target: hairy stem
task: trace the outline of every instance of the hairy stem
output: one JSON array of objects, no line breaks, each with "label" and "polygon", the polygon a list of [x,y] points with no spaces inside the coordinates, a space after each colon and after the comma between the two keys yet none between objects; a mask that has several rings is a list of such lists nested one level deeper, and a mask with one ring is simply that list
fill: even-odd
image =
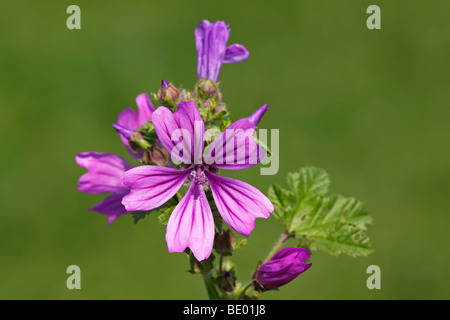
[{"label": "hairy stem", "polygon": [[278,240],[263,262],[263,264],[269,261],[280,249],[283,245],[289,238],[290,237],[289,233],[285,232],[283,232]]}]

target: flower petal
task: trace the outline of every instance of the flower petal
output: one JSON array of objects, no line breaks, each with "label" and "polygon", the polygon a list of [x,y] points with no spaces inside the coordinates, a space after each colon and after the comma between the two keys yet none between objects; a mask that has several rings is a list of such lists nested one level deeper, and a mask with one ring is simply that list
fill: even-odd
[{"label": "flower petal", "polygon": [[138,107],[137,121],[138,127],[151,120],[152,116],[152,114],[155,110],[155,109],[146,93],[141,93],[143,94],[139,94],[136,98],[136,102]]},{"label": "flower petal", "polygon": [[123,186],[122,179],[124,172],[134,167],[123,159],[115,154],[92,152],[86,152],[76,154],[76,161],[79,166],[86,168],[89,171],[81,177],[78,182],[78,190],[87,193],[123,193],[127,189]]},{"label": "flower petal", "polygon": [[138,114],[132,109],[129,108],[125,109],[119,114],[117,122],[118,126],[113,124],[113,126],[119,133],[121,139],[130,154],[136,159],[142,158],[143,153],[137,153],[133,151],[129,144],[129,139],[131,134],[139,127],[150,120],[151,120],[153,111],[155,110],[153,106],[146,93],[142,93],[136,97],[136,101],[138,108]]},{"label": "flower petal", "polygon": [[160,107],[152,114],[152,121],[159,139],[161,143],[171,156],[172,160],[177,160],[187,164],[202,164],[202,153],[204,142],[204,134],[205,130],[203,121],[194,101],[191,100],[187,101],[181,101],[178,105],[177,111],[173,114],[168,108]]},{"label": "flower petal", "polygon": [[271,202],[262,192],[250,185],[241,181],[226,177],[222,177],[204,170],[208,179],[215,203],[220,214],[227,224],[235,230],[243,235],[248,236],[254,227],[254,220],[257,218],[268,218],[271,212],[273,212],[274,208]]},{"label": "flower petal", "polygon": [[268,104],[265,104],[259,108],[250,116],[247,119],[255,124],[255,126],[258,125],[259,122],[262,117],[267,110],[268,108]]},{"label": "flower petal", "polygon": [[205,78],[215,81],[217,81],[223,60],[225,56],[226,46],[230,32],[228,25],[226,25],[224,21],[219,21],[212,23],[206,20],[200,22],[198,27],[195,31],[195,36],[197,55],[198,56],[197,65],[198,80]]},{"label": "flower petal", "polygon": [[108,224],[111,225],[113,221],[120,217],[120,216],[124,214],[128,212],[127,211],[121,202],[123,197],[126,194],[122,193],[123,194],[113,194],[104,199],[103,201],[90,208],[91,211],[96,211],[104,215],[108,216]]},{"label": "flower petal", "polygon": [[232,44],[226,48],[225,54],[224,58],[223,63],[235,63],[240,62],[249,58],[249,52],[247,48],[240,44]]},{"label": "flower petal", "polygon": [[309,260],[311,256],[310,255],[310,251],[307,249],[299,247],[289,247],[281,250],[276,253],[271,259],[272,260],[283,259],[292,254],[295,254],[295,258],[301,261],[301,262]]},{"label": "flower petal", "polygon": [[235,122],[226,129],[222,133],[208,148],[204,158],[205,163],[222,169],[233,170],[239,170],[252,167],[261,161],[261,159],[265,156],[266,152],[254,139],[253,136],[256,124],[245,118]]},{"label": "flower petal", "polygon": [[144,165],[133,169],[126,172],[123,179],[124,185],[130,189],[130,193],[123,198],[122,203],[128,211],[144,211],[153,209],[162,205],[173,197],[180,188],[192,170],[193,169],[180,170],[164,167],[149,165]]},{"label": "flower petal", "polygon": [[208,258],[211,253],[214,241],[214,222],[212,213],[202,185],[196,183],[192,183],[187,193],[173,211],[168,222],[166,233],[166,240],[169,252],[183,252],[188,247],[191,249],[196,259],[200,261]]},{"label": "flower petal", "polygon": [[288,283],[307,270],[311,267],[312,263],[305,263],[303,262],[310,259],[310,253],[308,249],[298,247],[296,248],[286,248],[281,250],[276,254],[269,261],[258,267],[257,276],[257,280],[264,290],[271,290],[279,288],[279,287]]}]

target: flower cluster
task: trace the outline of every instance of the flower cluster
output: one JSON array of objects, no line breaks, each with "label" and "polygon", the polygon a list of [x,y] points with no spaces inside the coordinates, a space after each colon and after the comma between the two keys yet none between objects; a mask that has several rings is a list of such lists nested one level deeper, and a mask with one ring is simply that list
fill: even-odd
[{"label": "flower cluster", "polygon": [[[167,213],[166,241],[169,252],[186,252],[195,258],[193,263],[205,273],[207,262],[211,260],[213,247],[221,256],[229,254],[235,248],[236,236],[228,230],[221,230],[222,221],[239,234],[248,237],[254,228],[256,218],[268,218],[274,210],[272,202],[259,190],[245,182],[220,175],[220,170],[242,170],[258,164],[267,152],[254,138],[255,128],[269,107],[266,103],[249,116],[233,122],[219,88],[218,79],[222,64],[241,62],[249,57],[248,49],[239,44],[227,45],[231,29],[222,21],[211,23],[204,19],[195,31],[195,39],[197,54],[197,83],[192,91],[177,87],[163,79],[158,92],[149,95],[143,92],[136,97],[137,111],[126,109],[122,111],[113,127],[133,159],[134,166],[115,154],[92,152],[84,152],[76,155],[76,164],[89,170],[79,179],[78,190],[87,193],[108,193],[107,198],[90,209],[108,216],[108,225],[124,214],[132,212],[147,212],[163,208]],[[286,251],[281,251],[265,264],[258,267],[253,280],[256,290],[263,291],[276,288],[288,282],[311,266],[302,262],[309,260],[309,250],[295,247]],[[225,269],[221,264],[216,283],[226,293],[236,288],[232,268]],[[182,197],[179,192],[183,187],[186,191]]]},{"label": "flower cluster", "polygon": [[[240,170],[256,165],[266,153],[252,137],[256,126],[267,109],[267,104],[261,107],[248,117],[231,123],[225,105],[222,101],[217,82],[222,64],[239,62],[248,58],[248,50],[240,44],[227,45],[230,29],[222,20],[212,24],[204,19],[195,31],[195,37],[198,56],[198,82],[194,93],[179,89],[164,80],[155,98],[161,105],[156,109],[146,93],[139,94],[136,99],[138,110],[126,109],[119,114],[117,124],[113,124],[126,148],[140,166],[135,167],[117,155],[93,152],[80,153],[76,157],[77,164],[89,170],[79,181],[79,190],[88,193],[113,193],[102,202],[90,209],[107,215],[109,224],[126,212],[149,211],[160,207],[172,199],[183,185],[189,186],[187,192],[174,208],[167,225],[166,240],[169,252],[182,252],[189,247],[198,261],[210,257],[214,241],[215,229],[213,216],[205,191],[210,191],[220,215],[227,224],[242,235],[248,236],[253,229],[255,218],[267,218],[274,209],[272,204],[264,194],[247,183],[218,175],[219,170]],[[218,129],[221,133],[213,142],[205,140],[205,127]],[[201,156],[208,145],[208,152]]]}]

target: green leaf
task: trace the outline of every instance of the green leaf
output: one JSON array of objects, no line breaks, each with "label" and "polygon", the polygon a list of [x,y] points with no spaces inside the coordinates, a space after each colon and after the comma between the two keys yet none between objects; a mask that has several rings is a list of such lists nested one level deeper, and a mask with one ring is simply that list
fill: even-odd
[{"label": "green leaf", "polygon": [[283,218],[286,211],[290,208],[290,204],[293,199],[292,193],[284,189],[277,185],[271,185],[268,191],[268,197],[274,206],[275,209],[274,212],[276,218]]},{"label": "green leaf", "polygon": [[137,212],[132,212],[131,214],[135,224],[136,224],[141,220],[145,218],[149,213],[147,210],[147,212],[139,211]]},{"label": "green leaf", "polygon": [[334,195],[330,197],[320,197],[305,202],[299,207],[299,211],[295,214],[291,226],[291,232],[294,232],[296,237],[302,237],[306,239],[306,246],[313,250],[320,250],[334,255],[345,254],[355,257],[358,256],[365,256],[371,253],[372,251],[368,236],[365,234],[366,224],[371,223],[372,219],[368,214],[362,203],[352,198],[348,198],[338,195]]},{"label": "green leaf", "polygon": [[274,184],[267,193],[275,208],[275,215],[283,219],[286,231],[300,241],[299,246],[306,247],[312,250],[320,250],[334,255],[345,254],[356,257],[370,254],[372,251],[368,237],[365,233],[367,224],[371,223],[372,219],[368,214],[363,204],[354,198],[348,198],[338,195],[327,196],[330,184],[330,180],[325,170],[312,167],[306,167],[297,172],[288,174],[289,191]]},{"label": "green leaf", "polygon": [[173,205],[158,211],[162,213],[158,216],[158,222],[163,225],[167,225],[168,222],[171,214],[175,208],[177,206]]},{"label": "green leaf", "polygon": [[236,250],[242,247],[247,244],[248,240],[248,238],[241,238],[237,240],[233,246],[233,250]]},{"label": "green leaf", "polygon": [[291,189],[296,200],[299,201],[307,200],[319,196],[326,195],[329,189],[330,181],[329,177],[325,170],[313,167],[304,167],[306,168],[301,168],[299,172],[291,173],[288,174],[287,182]]},{"label": "green leaf", "polygon": [[161,206],[152,210],[144,212],[132,212],[133,219],[135,224],[146,217],[147,215],[152,214],[159,214],[158,219],[159,223],[164,224],[162,225],[167,225],[169,219],[172,212],[176,206],[178,202],[177,197],[179,196],[177,195],[176,195],[167,202]]}]

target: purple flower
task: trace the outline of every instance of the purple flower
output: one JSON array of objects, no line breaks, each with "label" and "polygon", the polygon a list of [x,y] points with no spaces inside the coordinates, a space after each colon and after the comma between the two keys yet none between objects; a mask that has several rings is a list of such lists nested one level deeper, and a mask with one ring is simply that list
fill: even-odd
[{"label": "purple flower", "polygon": [[274,290],[288,283],[307,270],[311,267],[312,263],[303,263],[310,259],[310,250],[299,247],[295,247],[293,248],[286,248],[281,250],[274,255],[271,260],[258,267],[253,276],[253,282],[256,290],[261,291]]},{"label": "purple flower", "polygon": [[216,82],[218,78],[222,64],[223,63],[236,63],[249,58],[249,52],[245,47],[239,44],[234,44],[227,47],[227,43],[230,32],[229,25],[226,25],[224,21],[218,21],[214,23],[211,23],[207,20],[202,20],[195,32],[196,48],[198,57],[197,66],[198,80],[204,78],[212,80]]},{"label": "purple flower", "polygon": [[79,166],[86,168],[88,172],[81,176],[78,182],[78,190],[82,192],[94,194],[103,193],[112,193],[105,200],[89,209],[108,216],[108,224],[110,224],[116,219],[127,212],[121,202],[123,197],[129,190],[122,185],[123,173],[134,167],[121,157],[114,154],[90,152],[76,154],[76,161]]},{"label": "purple flower", "polygon": [[[257,164],[265,153],[251,137],[256,125],[245,118],[235,122],[212,143],[202,160],[205,128],[194,101],[181,101],[175,114],[165,107],[160,107],[153,113],[152,120],[159,140],[172,157],[183,163],[180,169],[147,165],[131,169],[124,174],[124,185],[130,189],[130,193],[123,198],[122,202],[128,211],[143,211],[157,208],[172,198],[186,181],[191,182],[188,191],[172,212],[166,229],[166,240],[169,252],[183,252],[188,246],[199,261],[209,258],[213,245],[215,232],[212,212],[205,194],[204,186],[209,185],[217,208],[222,217],[228,225],[241,234],[248,236],[253,229],[255,218],[268,218],[274,207],[267,197],[255,188],[241,181],[217,175],[219,168],[233,170],[248,168]],[[227,148],[227,141],[233,147]],[[240,131],[244,136],[236,136]]]},{"label": "purple flower", "polygon": [[146,93],[142,93],[136,97],[136,101],[138,108],[138,114],[132,109],[128,108],[124,110],[119,114],[118,119],[118,123],[112,126],[119,132],[121,140],[125,145],[130,154],[136,159],[142,158],[143,154],[134,152],[132,150],[129,143],[131,135],[135,132],[136,129],[150,120],[155,109]]}]

